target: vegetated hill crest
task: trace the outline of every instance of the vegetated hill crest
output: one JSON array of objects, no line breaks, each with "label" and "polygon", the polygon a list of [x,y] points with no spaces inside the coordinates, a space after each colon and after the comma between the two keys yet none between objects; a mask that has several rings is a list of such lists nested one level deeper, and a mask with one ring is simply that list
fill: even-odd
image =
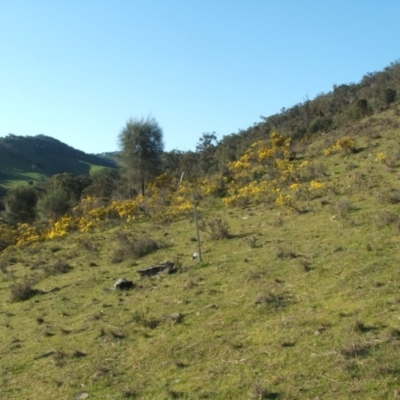
[{"label": "vegetated hill crest", "polygon": [[16,183],[19,184],[23,181],[35,181],[44,179],[58,173],[69,172],[75,174],[88,174],[96,170],[104,168],[117,168],[116,162],[110,158],[92,154],[88,154],[80,150],[74,148],[56,139],[42,134],[34,136],[18,136],[13,134],[9,134],[4,138],[0,138],[0,184],[7,186],[11,186]]}]

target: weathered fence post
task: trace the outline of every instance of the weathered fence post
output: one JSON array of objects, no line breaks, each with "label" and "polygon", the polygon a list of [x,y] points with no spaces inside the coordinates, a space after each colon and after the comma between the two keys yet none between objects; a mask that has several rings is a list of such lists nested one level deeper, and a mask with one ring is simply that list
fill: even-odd
[{"label": "weathered fence post", "polygon": [[196,232],[198,247],[198,257],[200,263],[202,261],[201,244],[199,229],[198,218],[196,202],[195,193],[193,193],[193,199],[194,213],[194,217],[196,228]]}]

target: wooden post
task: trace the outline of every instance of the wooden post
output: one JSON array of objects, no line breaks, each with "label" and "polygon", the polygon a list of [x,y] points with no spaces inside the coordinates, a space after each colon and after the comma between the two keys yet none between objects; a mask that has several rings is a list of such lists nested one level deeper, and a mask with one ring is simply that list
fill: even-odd
[{"label": "wooden post", "polygon": [[200,235],[199,231],[198,218],[196,202],[195,194],[193,192],[193,197],[194,213],[194,217],[196,228],[196,233],[197,237],[199,262],[203,261],[202,260],[201,246]]}]

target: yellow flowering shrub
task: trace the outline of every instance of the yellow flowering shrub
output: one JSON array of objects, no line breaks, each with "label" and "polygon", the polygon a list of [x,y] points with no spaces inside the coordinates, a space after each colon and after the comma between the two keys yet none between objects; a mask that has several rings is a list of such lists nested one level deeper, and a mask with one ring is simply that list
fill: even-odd
[{"label": "yellow flowering shrub", "polygon": [[213,176],[207,177],[202,180],[200,184],[201,186],[201,191],[203,195],[208,196],[221,196],[225,193],[226,189],[227,178],[222,176],[221,174],[214,174]]},{"label": "yellow flowering shrub", "polygon": [[355,145],[356,143],[354,139],[348,136],[347,136],[338,140],[335,144],[324,150],[324,155],[330,155],[336,153],[340,151],[344,151],[346,154],[353,153],[354,153],[355,149]]},{"label": "yellow flowering shrub", "polygon": [[17,233],[18,237],[15,244],[17,246],[21,246],[37,242],[44,240],[44,235],[40,232],[39,232],[35,226],[26,223],[22,224],[18,224],[17,229]]},{"label": "yellow flowering shrub", "polygon": [[272,202],[276,202],[281,187],[286,187],[299,181],[299,167],[296,165],[291,148],[291,139],[274,131],[268,140],[259,140],[253,143],[241,158],[237,161],[229,164],[228,167],[232,177],[231,181],[227,185],[228,191],[228,196],[223,199],[226,206],[243,206],[251,202],[257,202],[261,201]]},{"label": "yellow flowering shrub", "polygon": [[46,234],[45,238],[48,239],[53,239],[59,237],[67,236],[67,235],[78,227],[77,223],[78,222],[71,217],[72,216],[66,215],[65,215],[53,223],[49,230]]},{"label": "yellow flowering shrub", "polygon": [[283,207],[292,208],[292,203],[293,199],[291,195],[286,195],[282,193],[280,193],[277,198],[276,200],[276,204]]},{"label": "yellow flowering shrub", "polygon": [[297,192],[298,191],[300,190],[302,186],[301,183],[294,183],[292,184],[291,184],[289,188],[293,191]]},{"label": "yellow flowering shrub", "polygon": [[137,213],[140,209],[141,202],[142,204],[144,200],[142,194],[135,199],[126,200],[118,201],[113,201],[109,207],[111,210],[115,211],[119,218],[124,219],[128,217]]},{"label": "yellow flowering shrub", "polygon": [[311,198],[321,197],[324,193],[326,185],[322,182],[314,181],[314,180],[310,182],[309,193],[309,198],[313,199]]},{"label": "yellow flowering shrub", "polygon": [[377,158],[380,163],[386,164],[387,162],[387,158],[385,153],[381,152],[377,154]]},{"label": "yellow flowering shrub", "polygon": [[310,188],[314,190],[318,190],[324,188],[326,184],[312,180],[310,184]]},{"label": "yellow flowering shrub", "polygon": [[7,225],[3,223],[0,223],[0,251],[1,251],[8,247],[13,245],[17,242],[18,238],[18,231],[14,227]]}]

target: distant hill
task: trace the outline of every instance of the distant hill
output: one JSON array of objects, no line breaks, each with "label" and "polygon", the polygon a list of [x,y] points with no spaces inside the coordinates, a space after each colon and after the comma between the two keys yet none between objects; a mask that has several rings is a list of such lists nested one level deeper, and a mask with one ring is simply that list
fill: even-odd
[{"label": "distant hill", "polygon": [[102,155],[87,154],[51,137],[43,135],[31,136],[19,136],[10,134],[4,138],[0,138],[0,185],[6,187],[10,187],[21,184],[43,180],[59,173],[68,172],[76,175],[85,174],[89,174],[109,168],[117,168],[118,166],[114,157],[106,153]]},{"label": "distant hill", "polygon": [[105,152],[95,155],[101,158],[105,159],[108,161],[110,161],[116,165],[118,165],[118,161],[120,153],[119,151],[116,151],[112,152]]}]

